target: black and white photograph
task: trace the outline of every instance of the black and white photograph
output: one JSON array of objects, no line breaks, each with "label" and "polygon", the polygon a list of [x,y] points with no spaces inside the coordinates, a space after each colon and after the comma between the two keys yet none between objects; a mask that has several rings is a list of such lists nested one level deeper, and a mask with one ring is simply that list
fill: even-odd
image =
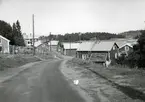
[{"label": "black and white photograph", "polygon": [[0,0],[0,102],[145,102],[145,0]]}]

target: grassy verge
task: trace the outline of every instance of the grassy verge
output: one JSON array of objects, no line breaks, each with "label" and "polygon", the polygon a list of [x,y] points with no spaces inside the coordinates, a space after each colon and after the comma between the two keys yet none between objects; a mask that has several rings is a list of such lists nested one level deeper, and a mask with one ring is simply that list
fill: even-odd
[{"label": "grassy verge", "polygon": [[33,62],[40,61],[40,59],[35,57],[31,55],[0,55],[0,69],[1,71],[9,68],[12,68],[21,66],[27,63]]},{"label": "grassy verge", "polygon": [[125,67],[119,66],[111,66],[108,68],[105,67],[99,64],[96,64],[79,59],[74,58],[74,59],[68,61],[67,64],[68,65],[74,67],[78,66],[79,67],[86,69],[87,69],[97,76],[98,76],[106,80],[111,85],[132,99],[137,100],[135,99],[145,101],[145,80],[144,82],[145,74],[145,70],[135,69],[130,69]]}]

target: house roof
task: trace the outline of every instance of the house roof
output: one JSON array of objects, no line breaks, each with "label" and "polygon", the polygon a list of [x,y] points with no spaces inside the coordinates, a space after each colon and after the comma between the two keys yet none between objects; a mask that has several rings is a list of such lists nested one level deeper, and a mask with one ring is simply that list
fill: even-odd
[{"label": "house roof", "polygon": [[85,41],[83,42],[78,46],[77,51],[90,51],[92,46],[94,43],[94,41]]},{"label": "house roof", "polygon": [[127,45],[131,47],[133,47],[133,45],[137,43],[137,39],[112,39],[115,41],[119,48],[123,48],[122,47]]},{"label": "house roof", "polygon": [[0,34],[0,38],[1,38],[10,42],[10,40],[9,40],[1,35]]},{"label": "house roof", "polygon": [[[24,39],[32,39],[33,38],[33,34],[28,34],[24,33],[22,34]],[[35,35],[35,39],[39,38],[40,36],[39,35]]]},{"label": "house roof", "polygon": [[40,40],[36,42],[35,42],[34,46],[37,47],[42,44]]},{"label": "house roof", "polygon": [[80,44],[81,43],[63,43],[64,49],[77,49]]},{"label": "house roof", "polygon": [[43,44],[46,48],[47,45],[49,47],[47,43],[41,43],[41,44],[37,46],[37,48],[42,45],[43,47]]},{"label": "house roof", "polygon": [[110,51],[115,43],[114,41],[85,41],[87,42],[82,42],[78,48],[77,51]]},{"label": "house roof", "polygon": [[55,40],[53,40],[49,42],[48,41],[48,45],[52,44],[50,45],[56,45],[57,46],[59,41]]},{"label": "house roof", "polygon": [[133,44],[129,43],[125,43],[125,44],[119,47],[120,48],[125,47],[123,46],[128,46],[132,48],[133,48]]}]

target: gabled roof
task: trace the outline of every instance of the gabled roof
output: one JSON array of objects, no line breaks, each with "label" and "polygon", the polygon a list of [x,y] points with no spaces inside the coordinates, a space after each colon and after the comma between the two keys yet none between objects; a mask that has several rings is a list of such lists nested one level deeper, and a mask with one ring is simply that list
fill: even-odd
[{"label": "gabled roof", "polygon": [[[28,34],[24,33],[22,34],[24,39],[32,39],[33,38],[33,34]],[[35,39],[39,38],[41,36],[39,35],[35,35]]]},{"label": "gabled roof", "polygon": [[128,46],[132,48],[133,48],[133,44],[129,43],[125,43],[125,44],[119,47],[120,48],[125,47],[123,46]]},{"label": "gabled roof", "polygon": [[88,41],[86,42],[82,42],[78,48],[77,51],[110,51],[115,43],[114,41]]},{"label": "gabled roof", "polygon": [[137,39],[112,39],[115,41],[119,48],[121,48],[127,44],[127,45],[131,47],[132,45],[132,48],[134,44],[137,44]]},{"label": "gabled roof", "polygon": [[9,42],[11,41],[9,40],[1,35],[0,34],[0,38],[1,38]]},{"label": "gabled roof", "polygon": [[57,46],[59,41],[55,40],[53,40],[49,42],[48,41],[48,45],[52,44],[50,45],[56,45]]},{"label": "gabled roof", "polygon": [[34,46],[37,47],[42,44],[40,40],[36,42],[35,42]]},{"label": "gabled roof", "polygon": [[77,49],[80,44],[81,43],[70,43],[66,42],[68,43],[63,43],[64,49]]},{"label": "gabled roof", "polygon": [[47,46],[48,47],[50,46],[46,43],[41,43],[41,44],[37,46],[37,48],[42,45],[43,46],[44,44],[45,48]]},{"label": "gabled roof", "polygon": [[90,51],[92,47],[92,46],[94,43],[94,41],[85,41],[83,42],[78,46],[77,51]]}]

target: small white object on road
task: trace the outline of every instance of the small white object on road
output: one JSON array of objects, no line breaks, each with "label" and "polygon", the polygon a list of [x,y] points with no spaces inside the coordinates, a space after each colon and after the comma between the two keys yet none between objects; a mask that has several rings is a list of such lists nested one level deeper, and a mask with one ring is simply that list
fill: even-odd
[{"label": "small white object on road", "polygon": [[72,82],[76,85],[80,84],[79,83],[79,80],[75,80]]}]

